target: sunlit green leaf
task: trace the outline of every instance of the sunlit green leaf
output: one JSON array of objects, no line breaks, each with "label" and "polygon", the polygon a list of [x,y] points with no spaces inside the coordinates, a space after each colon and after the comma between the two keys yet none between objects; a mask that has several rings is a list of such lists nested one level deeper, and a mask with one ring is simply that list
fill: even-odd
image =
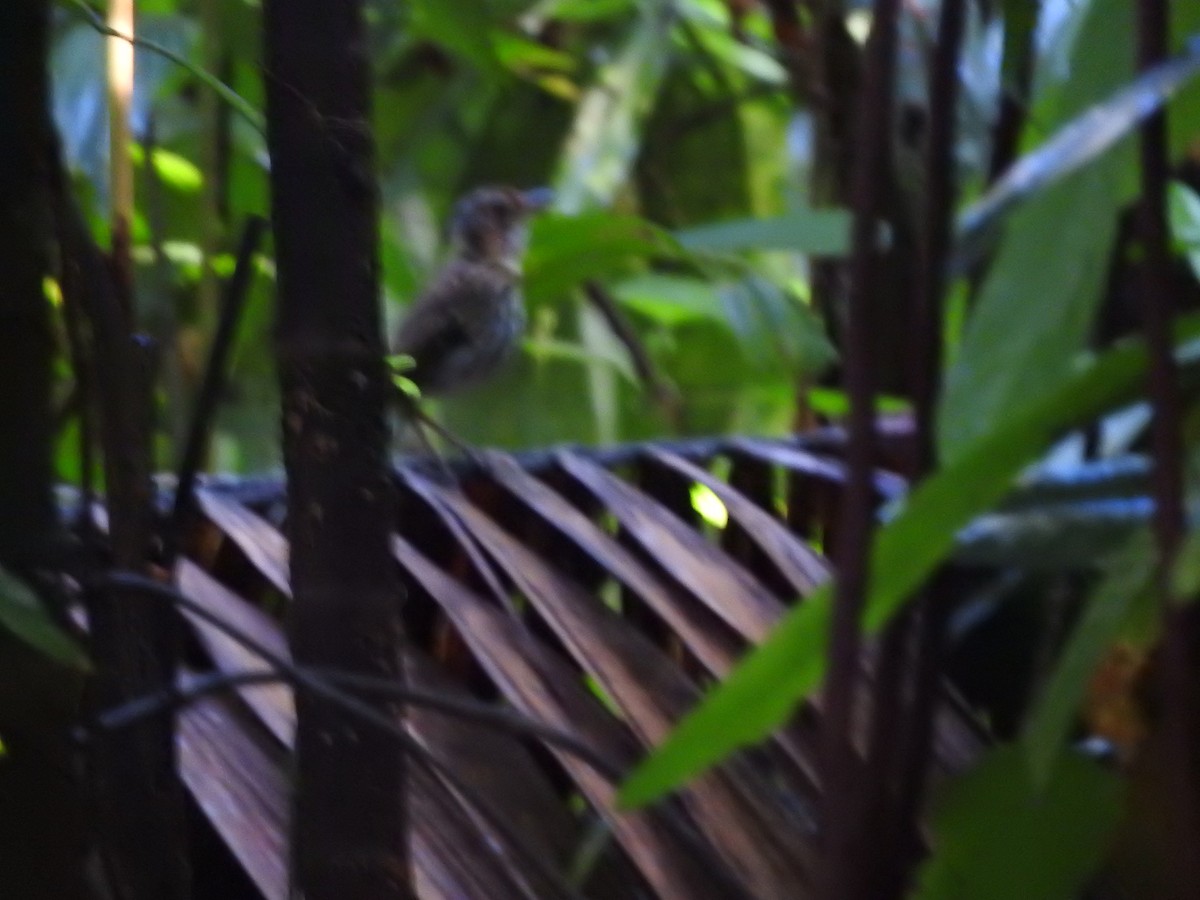
[{"label": "sunlit green leaf", "polygon": [[693,483],[690,489],[690,498],[692,507],[702,518],[706,522],[716,528],[723,529],[728,525],[728,511],[725,505],[708,486],[698,483]]},{"label": "sunlit green leaf", "polygon": [[701,318],[725,322],[726,315],[719,289],[711,282],[703,279],[652,273],[645,273],[614,284],[612,288],[614,295],[625,305],[638,312],[663,324],[672,325]]},{"label": "sunlit green leaf", "polygon": [[[819,387],[810,389],[806,395],[807,403],[815,413],[832,418],[840,418],[849,414],[850,404],[847,394],[843,391],[830,388]],[[906,398],[883,395],[877,395],[875,401],[877,413],[892,414],[911,411],[912,405]]]},{"label": "sunlit green leaf", "polygon": [[547,17],[564,21],[585,22],[605,21],[622,17],[635,8],[636,0],[548,0],[537,5],[537,12]]}]

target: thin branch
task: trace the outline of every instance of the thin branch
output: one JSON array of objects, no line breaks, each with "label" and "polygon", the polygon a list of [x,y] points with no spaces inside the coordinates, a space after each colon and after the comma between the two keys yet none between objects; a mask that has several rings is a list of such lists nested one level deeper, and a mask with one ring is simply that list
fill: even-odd
[{"label": "thin branch", "polygon": [[69,0],[70,4],[79,11],[82,17],[101,35],[127,41],[133,45],[157,54],[182,67],[212,90],[259,132],[265,134],[265,117],[247,101],[217,78],[169,48],[152,40],[125,34],[108,26],[104,19],[83,0]]},{"label": "thin branch", "polygon": [[226,368],[252,277],[254,256],[267,229],[267,221],[259,216],[251,216],[246,223],[239,246],[235,268],[224,293],[218,323],[212,342],[203,381],[197,398],[180,461],[172,511],[165,539],[167,564],[173,560],[183,539],[194,504],[194,491],[198,470],[208,442],[219,397],[226,382]]},{"label": "thin branch", "polygon": [[894,94],[897,23],[901,0],[875,0],[865,82],[858,104],[858,136],[851,184],[854,218],[852,229],[851,284],[845,330],[845,382],[850,400],[847,486],[843,493],[835,560],[837,573],[825,697],[827,714],[822,724],[821,759],[826,789],[823,803],[826,863],[823,880],[824,897],[859,897],[867,881],[858,844],[866,822],[861,821],[861,757],[850,736],[861,671],[861,612],[868,585],[868,560],[875,515],[874,471],[876,452],[874,398],[877,374],[872,358],[873,310],[877,302],[879,260],[876,235],[886,190],[887,160]]},{"label": "thin branch", "polygon": [[[1171,845],[1167,880],[1175,896],[1189,896],[1200,881],[1200,866],[1194,851],[1200,840],[1200,797],[1195,768],[1196,751],[1200,736],[1194,680],[1193,628],[1179,606],[1171,588],[1171,575],[1186,529],[1182,411],[1172,337],[1174,297],[1166,215],[1168,164],[1166,112],[1161,108],[1145,120],[1140,133],[1142,195],[1136,224],[1144,253],[1141,289],[1144,330],[1150,357],[1148,388],[1152,408],[1151,443],[1153,454],[1152,488],[1155,504],[1153,525],[1158,545],[1158,573],[1164,641],[1162,681],[1165,710],[1162,719],[1167,749],[1166,796],[1170,797],[1167,819]],[[1167,57],[1168,17],[1166,0],[1141,0],[1137,5],[1138,66],[1143,71],[1151,70]]]},{"label": "thin branch", "polygon": [[679,429],[681,413],[681,399],[677,391],[663,379],[641,337],[607,290],[596,280],[587,280],[584,285],[584,291],[589,301],[604,319],[609,328],[629,353],[634,369],[640,380],[650,391],[655,401],[672,427]]},{"label": "thin branch", "polygon": [[[936,416],[939,393],[946,278],[958,194],[955,161],[960,84],[958,66],[966,26],[967,0],[942,0],[930,84],[931,117],[926,175],[927,194],[922,248],[913,296],[914,381],[912,391],[916,414],[917,450],[912,482],[931,475],[936,466]],[[895,741],[893,776],[897,784],[897,797],[891,823],[896,833],[893,841],[902,866],[909,861],[904,856],[918,851],[917,820],[927,777],[940,685],[941,659],[949,582],[944,575],[936,577],[915,600],[912,613],[896,626],[907,634],[909,697],[907,710]],[[896,881],[886,887],[900,894],[905,874],[901,866],[893,873]]]},{"label": "thin branch", "polygon": [[[97,714],[92,723],[94,728],[107,731],[119,730],[147,717],[180,710],[206,697],[242,687],[283,682],[297,689],[306,689],[297,678],[298,674],[364,695],[390,697],[521,738],[531,737],[564,750],[585,762],[611,783],[618,783],[625,773],[576,736],[518,713],[485,703],[453,696],[447,693],[414,688],[383,678],[333,670],[296,666],[280,658],[287,668],[272,665],[270,669],[209,673],[197,677],[180,686],[141,697]],[[243,631],[238,640],[248,637]]]}]

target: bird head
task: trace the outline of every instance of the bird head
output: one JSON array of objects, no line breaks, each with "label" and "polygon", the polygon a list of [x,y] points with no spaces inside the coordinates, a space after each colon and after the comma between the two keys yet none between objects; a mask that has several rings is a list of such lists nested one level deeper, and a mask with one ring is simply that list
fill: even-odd
[{"label": "bird head", "polygon": [[451,235],[460,256],[471,261],[497,264],[509,269],[517,269],[527,238],[527,224],[529,216],[547,207],[553,198],[553,193],[547,187],[523,191],[507,187],[483,187],[472,191],[456,204],[451,226]]}]

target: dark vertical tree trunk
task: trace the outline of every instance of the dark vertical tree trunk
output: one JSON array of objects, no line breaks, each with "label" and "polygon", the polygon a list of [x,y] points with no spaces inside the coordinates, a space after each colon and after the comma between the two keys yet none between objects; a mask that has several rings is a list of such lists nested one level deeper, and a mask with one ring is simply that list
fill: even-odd
[{"label": "dark vertical tree trunk", "polygon": [[[151,420],[153,404],[149,341],[136,332],[129,270],[101,254],[73,197],[66,173],[55,159],[51,185],[62,258],[61,281],[65,304],[86,327],[79,329],[85,345],[77,349],[78,382],[95,388],[96,397],[81,397],[81,405],[97,404],[103,457],[112,564],[117,571],[141,578],[152,576],[151,559],[156,554],[151,473]],[[182,785],[176,767],[173,718],[168,712],[111,733],[97,733],[88,758],[90,801],[108,888],[119,900],[175,900],[191,894]],[[89,699],[93,710],[102,710],[138,697],[167,690],[174,684],[179,644],[179,620],[174,610],[154,594],[126,583],[87,578],[85,596],[95,672]]]},{"label": "dark vertical tree trunk", "polygon": [[[0,424],[0,566],[24,576],[46,565],[57,525],[52,496],[52,420],[50,402],[53,344],[50,309],[41,284],[50,270],[51,222],[47,174],[52,156],[49,134],[44,127],[47,93],[48,3],[43,0],[10,0],[0,5],[0,204]],[[78,705],[80,685],[78,677],[47,660],[0,628],[0,717],[7,754],[0,767],[0,897],[86,897],[83,870],[85,848],[82,809],[65,735]]]},{"label": "dark vertical tree trunk", "polygon": [[[389,546],[395,492],[387,463],[386,404],[389,390],[378,309],[377,200],[369,106],[369,73],[361,1],[269,0],[264,5],[267,100],[273,212],[280,294],[277,338],[283,402],[283,446],[288,479],[288,525],[294,605],[290,619],[290,638],[296,663],[402,679],[401,589]],[[309,900],[410,897],[403,754],[394,739],[317,699],[299,694],[292,857],[293,894]],[[379,701],[386,713],[398,719],[403,710],[393,702]]]}]

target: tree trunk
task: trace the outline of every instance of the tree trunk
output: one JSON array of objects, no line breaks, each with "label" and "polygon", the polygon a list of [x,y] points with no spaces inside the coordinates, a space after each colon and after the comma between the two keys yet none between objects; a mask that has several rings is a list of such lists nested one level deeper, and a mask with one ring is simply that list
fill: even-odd
[{"label": "tree trunk", "polygon": [[[0,566],[25,576],[47,565],[57,526],[52,490],[53,429],[50,402],[54,344],[43,280],[50,270],[51,225],[47,171],[52,156],[48,132],[39,125],[46,119],[47,87],[48,4],[43,0],[10,0],[0,5],[0,311],[0,531]],[[89,896],[84,875],[86,841],[80,788],[71,772],[71,751],[65,738],[79,705],[80,676],[54,663],[0,628],[0,724],[6,752],[0,771],[0,897],[59,897],[70,900]]]},{"label": "tree trunk", "polygon": [[[269,0],[264,5],[268,130],[279,293],[277,347],[283,402],[283,447],[288,480],[288,532],[294,602],[288,627],[295,663],[402,679],[401,587],[388,542],[394,515],[394,491],[387,459],[386,405],[389,391],[378,307],[377,202],[369,108],[369,71],[361,1]],[[410,897],[403,756],[395,739],[316,698],[298,694],[292,860],[293,895],[309,900]],[[399,721],[403,710],[394,702],[379,701],[379,708]]]}]

